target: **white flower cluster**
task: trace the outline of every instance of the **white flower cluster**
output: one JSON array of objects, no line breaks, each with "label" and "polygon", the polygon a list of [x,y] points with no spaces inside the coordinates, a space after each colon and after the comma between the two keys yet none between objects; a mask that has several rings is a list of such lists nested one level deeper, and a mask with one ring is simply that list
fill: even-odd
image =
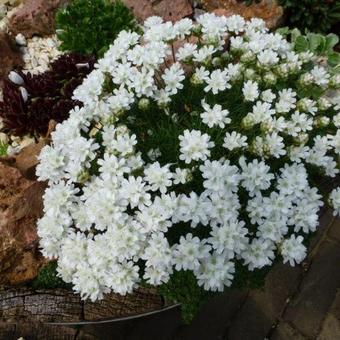
[{"label": "white flower cluster", "polygon": [[[270,265],[277,256],[293,265],[302,261],[307,253],[301,235],[315,231],[318,225],[318,212],[323,203],[317,189],[311,185],[308,169],[316,168],[328,176],[334,176],[339,172],[336,160],[340,151],[339,115],[324,95],[330,86],[338,86],[340,81],[319,65],[311,66],[309,53],[295,53],[290,45],[281,35],[268,32],[262,20],[245,21],[241,16],[219,17],[205,13],[194,23],[187,18],[173,24],[154,16],[146,20],[143,35],[122,31],[95,69],[74,92],[74,97],[84,103],[83,107],[72,110],[68,119],[57,126],[52,135],[53,144],[42,149],[37,173],[40,179],[50,184],[44,195],[44,216],[39,220],[38,228],[43,255],[58,258],[58,274],[85,298],[96,300],[109,291],[125,294],[132,291],[142,279],[155,286],[167,282],[174,271],[189,270],[196,276],[198,284],[207,290],[220,291],[233,282],[236,261],[252,270]],[[331,195],[335,208],[340,212],[340,199],[338,190]],[[177,53],[170,44],[176,40],[182,41]],[[318,89],[318,98],[308,89]],[[147,150],[148,140],[156,141]]]}]

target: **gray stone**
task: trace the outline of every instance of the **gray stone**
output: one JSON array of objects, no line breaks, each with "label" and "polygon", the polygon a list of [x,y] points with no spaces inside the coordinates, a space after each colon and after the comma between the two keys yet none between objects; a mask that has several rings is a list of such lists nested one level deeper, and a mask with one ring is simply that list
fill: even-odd
[{"label": "gray stone", "polygon": [[340,339],[340,293],[339,290],[334,301],[322,325],[321,331],[317,339],[318,340],[331,340]]},{"label": "gray stone", "polygon": [[340,218],[338,217],[336,217],[333,222],[330,228],[328,233],[328,237],[332,238],[340,242]]},{"label": "gray stone", "polygon": [[322,322],[332,303],[335,297],[337,288],[340,286],[340,272],[339,268],[340,258],[340,249],[338,244],[329,241],[325,241],[321,244],[317,253],[314,257],[310,268],[302,282],[299,293],[287,308],[284,319],[289,322],[303,334],[312,338],[316,337],[321,326]]},{"label": "gray stone", "polygon": [[270,331],[273,325],[282,313],[290,297],[296,289],[303,270],[299,267],[291,267],[287,265],[277,264],[267,276],[264,288],[251,291],[248,297],[228,331],[227,340],[251,340],[264,339]]},{"label": "gray stone", "polygon": [[281,322],[276,328],[272,335],[270,339],[273,340],[306,340],[308,339],[301,334],[295,329],[292,326],[285,322]]},{"label": "gray stone", "polygon": [[232,321],[232,319],[244,301],[247,295],[247,291],[230,291],[232,292],[227,292],[210,300],[202,306],[197,316],[190,325],[182,327],[174,339],[179,340],[190,340],[194,339],[205,340],[220,340],[224,339],[224,335],[227,327]]}]

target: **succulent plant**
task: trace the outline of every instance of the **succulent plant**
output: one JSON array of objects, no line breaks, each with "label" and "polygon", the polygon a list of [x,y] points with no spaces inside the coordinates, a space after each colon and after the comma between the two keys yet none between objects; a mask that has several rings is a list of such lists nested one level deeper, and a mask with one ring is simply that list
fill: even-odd
[{"label": "succulent plant", "polygon": [[38,136],[46,133],[48,128],[48,124],[51,119],[60,122],[67,118],[70,110],[77,105],[81,107],[81,102],[72,99],[72,95],[75,88],[82,83],[85,76],[93,70],[95,59],[93,56],[85,56],[77,54],[66,54],[61,56],[51,64],[50,70],[38,75],[33,75],[29,73],[25,74],[20,70],[15,73],[11,73],[9,79],[4,80],[3,89],[3,102],[0,101],[0,117],[2,118],[5,130],[15,135],[21,136],[27,134]]},{"label": "succulent plant", "polygon": [[97,56],[102,56],[121,30],[137,30],[138,26],[133,14],[124,4],[121,0],[112,1],[108,0],[74,0],[65,8],[61,8],[57,13],[56,18],[57,34],[61,44],[60,48],[65,51],[70,51],[85,54],[94,54]]},{"label": "succulent plant", "polygon": [[336,0],[279,0],[279,4],[284,8],[287,18],[287,24],[291,27],[296,27],[304,31],[305,29],[324,33],[330,32],[332,26],[338,23],[340,18],[340,2]]}]

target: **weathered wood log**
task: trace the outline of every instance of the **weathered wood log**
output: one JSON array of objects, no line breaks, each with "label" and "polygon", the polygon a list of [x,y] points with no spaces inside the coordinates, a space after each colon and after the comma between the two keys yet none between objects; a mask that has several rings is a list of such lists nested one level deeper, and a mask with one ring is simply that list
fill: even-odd
[{"label": "weathered wood log", "polygon": [[0,293],[0,339],[4,339],[8,340],[22,338],[27,339],[47,339],[51,340],[86,339],[84,340],[96,339],[96,337],[78,330],[60,325],[50,325],[46,323],[92,321],[130,316],[161,309],[164,305],[161,297],[152,289],[141,288],[137,290],[132,294],[124,296],[116,294],[109,294],[102,300],[95,303],[81,300],[79,296],[67,290],[62,289],[48,290],[36,290],[24,288],[5,290]]}]

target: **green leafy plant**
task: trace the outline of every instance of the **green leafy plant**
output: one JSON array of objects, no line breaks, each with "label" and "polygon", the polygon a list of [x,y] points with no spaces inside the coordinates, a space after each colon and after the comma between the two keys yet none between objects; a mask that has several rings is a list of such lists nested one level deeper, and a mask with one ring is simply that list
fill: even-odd
[{"label": "green leafy plant", "polygon": [[7,155],[8,145],[5,143],[0,141],[0,157],[5,156]]},{"label": "green leafy plant", "polygon": [[51,262],[41,269],[38,275],[32,283],[32,287],[35,289],[50,289],[63,288],[67,289],[71,288],[71,286],[63,281],[62,279],[57,276],[57,263],[55,262]]},{"label": "green leafy plant", "polygon": [[340,20],[340,2],[337,0],[280,0],[279,2],[284,8],[287,15],[288,25],[291,27],[297,27],[303,30],[307,29],[324,33],[329,32],[332,26]]},{"label": "green leafy plant", "polygon": [[[252,5],[255,1],[255,3],[260,3],[261,0],[242,0],[242,2],[243,2],[248,6]],[[239,2],[241,2],[240,0]]]},{"label": "green leafy plant", "polygon": [[65,8],[58,11],[56,17],[57,34],[62,43],[60,49],[86,54],[94,54],[98,56],[102,56],[121,30],[136,30],[137,26],[136,22],[132,13],[120,0],[111,3],[107,0],[74,0]]},{"label": "green leafy plant", "polygon": [[294,48],[296,52],[303,52],[310,51],[315,55],[327,59],[327,63],[335,72],[340,71],[340,53],[334,51],[334,47],[339,43],[339,37],[335,34],[331,33],[327,35],[323,35],[321,34],[308,32],[306,35],[303,35],[300,30],[296,28],[291,31],[288,27],[284,27],[277,30],[280,33],[290,39],[290,41],[294,44]]}]

